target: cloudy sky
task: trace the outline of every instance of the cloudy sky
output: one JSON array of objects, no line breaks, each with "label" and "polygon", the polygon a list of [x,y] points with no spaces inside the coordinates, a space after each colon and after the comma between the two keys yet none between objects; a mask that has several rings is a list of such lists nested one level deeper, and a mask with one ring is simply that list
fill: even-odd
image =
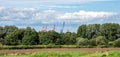
[{"label": "cloudy sky", "polygon": [[14,25],[17,26],[21,28],[29,26],[34,28],[38,31],[42,29],[42,28],[46,26],[49,27],[46,29],[51,30],[55,24],[56,27],[56,31],[60,31],[62,27],[62,23],[65,22],[65,25],[64,32],[68,30],[72,32],[76,32],[77,29],[79,25],[84,24],[103,23],[119,23],[120,25],[120,0],[0,0],[0,26],[10,25]]}]

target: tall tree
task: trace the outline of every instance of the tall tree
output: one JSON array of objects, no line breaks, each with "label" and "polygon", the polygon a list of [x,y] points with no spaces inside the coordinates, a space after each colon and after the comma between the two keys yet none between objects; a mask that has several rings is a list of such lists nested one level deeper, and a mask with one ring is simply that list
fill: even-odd
[{"label": "tall tree", "polygon": [[46,32],[40,32],[39,35],[39,39],[41,44],[57,44],[55,45],[61,44],[61,35],[58,33],[54,31],[48,31]]},{"label": "tall tree", "polygon": [[33,29],[32,29],[29,27],[28,26],[24,33],[23,39],[22,40],[22,44],[25,45],[37,45],[39,42],[38,36],[37,32]]},{"label": "tall tree", "polygon": [[102,35],[106,37],[104,38],[106,38],[111,41],[113,41],[117,39],[119,34],[119,30],[120,28],[119,24],[113,23],[106,23],[102,25]]},{"label": "tall tree", "polygon": [[9,45],[20,45],[22,41],[22,39],[24,35],[24,29],[16,29],[16,30],[10,33],[6,36],[4,40],[4,44]]},{"label": "tall tree", "polygon": [[69,45],[77,43],[76,42],[76,33],[67,32],[63,34],[62,39],[64,40],[62,40],[65,44]]},{"label": "tall tree", "polygon": [[86,34],[87,26],[86,25],[82,25],[78,28],[77,32],[77,36],[80,37],[86,38]]}]

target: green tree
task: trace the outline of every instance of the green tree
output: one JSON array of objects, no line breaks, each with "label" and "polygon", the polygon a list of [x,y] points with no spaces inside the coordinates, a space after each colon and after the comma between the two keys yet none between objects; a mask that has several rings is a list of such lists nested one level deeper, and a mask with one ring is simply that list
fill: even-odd
[{"label": "green tree", "polygon": [[16,29],[16,30],[10,33],[6,36],[4,40],[4,44],[9,45],[20,45],[24,34],[24,30],[22,29]]},{"label": "green tree", "polygon": [[61,44],[62,40],[61,42],[61,35],[58,33],[54,31],[49,31],[45,32],[39,32],[39,36],[40,44],[54,44],[58,45]]},{"label": "green tree", "polygon": [[0,36],[1,42],[5,37],[5,36],[17,29],[19,29],[17,27],[13,26],[6,26],[4,27],[0,26]]},{"label": "green tree", "polygon": [[86,38],[91,39],[92,38],[96,38],[96,37],[101,35],[100,26],[100,24],[90,24],[89,26],[88,24],[86,31],[86,36],[87,34]]},{"label": "green tree", "polygon": [[19,29],[15,26],[5,26],[4,29],[5,35],[7,35],[17,29]]},{"label": "green tree", "polygon": [[79,27],[77,31],[77,36],[80,37],[86,38],[86,35],[87,25],[83,25],[79,26]]},{"label": "green tree", "polygon": [[0,26],[0,38],[4,38],[5,34],[5,32],[4,27]]},{"label": "green tree", "polygon": [[29,27],[28,26],[24,33],[24,35],[22,39],[22,44],[25,45],[37,45],[39,42],[39,40],[37,32],[33,29],[32,29]]},{"label": "green tree", "polygon": [[65,44],[69,45],[77,43],[76,42],[76,33],[67,32],[63,34],[65,35],[62,36],[62,38]]},{"label": "green tree", "polygon": [[119,35],[119,30],[120,28],[119,24],[113,23],[106,23],[101,26],[101,29],[102,33],[101,31],[102,36],[105,36],[105,38],[111,41],[115,41],[114,40],[118,39]]}]

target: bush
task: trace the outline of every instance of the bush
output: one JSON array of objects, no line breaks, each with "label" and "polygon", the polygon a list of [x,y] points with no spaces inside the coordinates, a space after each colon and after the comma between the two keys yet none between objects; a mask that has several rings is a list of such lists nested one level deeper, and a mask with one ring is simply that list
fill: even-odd
[{"label": "bush", "polygon": [[102,36],[98,36],[96,39],[96,44],[99,45],[106,45],[107,43],[107,39],[106,39]]},{"label": "bush", "polygon": [[92,46],[105,47],[106,44],[107,46],[107,41],[108,43],[107,39],[106,39],[102,36],[97,36],[99,37],[95,38],[89,40],[89,44]]},{"label": "bush", "polygon": [[116,47],[120,47],[120,38],[119,38],[113,42],[113,45]]},{"label": "bush", "polygon": [[80,38],[78,38],[77,41],[77,45],[78,47],[83,46],[87,46],[89,43],[88,39]]},{"label": "bush", "polygon": [[96,39],[94,38],[89,40],[89,45],[93,46],[97,46],[96,41]]}]

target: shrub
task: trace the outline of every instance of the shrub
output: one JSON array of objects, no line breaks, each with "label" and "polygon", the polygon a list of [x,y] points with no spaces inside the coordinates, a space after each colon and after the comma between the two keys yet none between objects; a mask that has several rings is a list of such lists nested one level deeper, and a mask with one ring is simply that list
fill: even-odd
[{"label": "shrub", "polygon": [[83,46],[87,46],[89,43],[88,39],[80,38],[78,38],[77,41],[77,45],[78,47]]},{"label": "shrub", "polygon": [[106,44],[107,46],[107,41],[108,43],[107,39],[106,39],[102,36],[97,36],[99,37],[95,38],[89,40],[89,44],[92,46],[105,47]]},{"label": "shrub", "polygon": [[102,36],[98,36],[96,39],[96,44],[99,45],[106,45],[107,44],[107,40]]},{"label": "shrub", "polygon": [[93,46],[97,46],[96,41],[96,39],[94,38],[89,40],[89,45]]},{"label": "shrub", "polygon": [[116,47],[120,47],[120,38],[119,38],[113,42],[113,45]]}]

